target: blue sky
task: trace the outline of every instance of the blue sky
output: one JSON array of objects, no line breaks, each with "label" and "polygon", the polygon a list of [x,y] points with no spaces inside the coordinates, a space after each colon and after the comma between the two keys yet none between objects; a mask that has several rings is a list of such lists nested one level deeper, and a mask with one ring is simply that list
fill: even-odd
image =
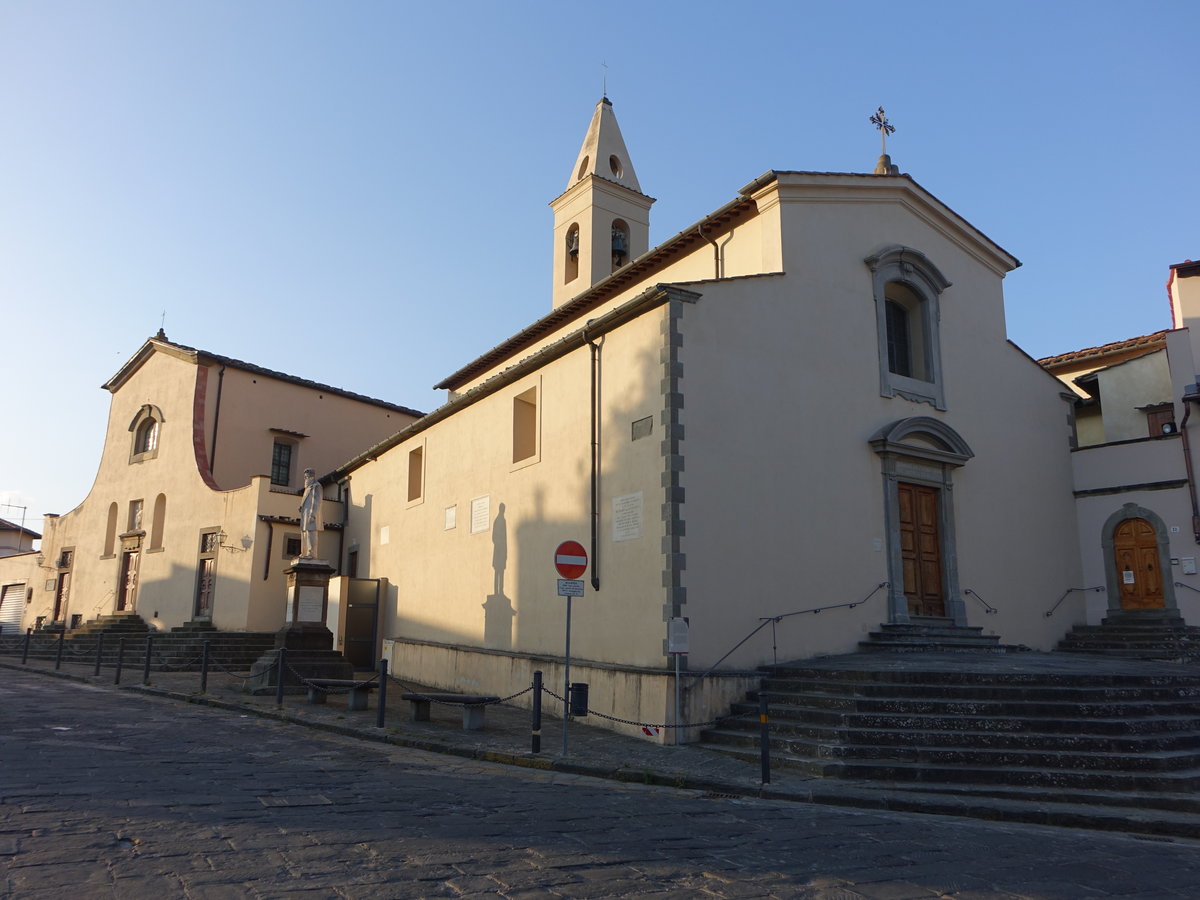
[{"label": "blue sky", "polygon": [[[1037,357],[1167,328],[1166,267],[1200,254],[1196,231],[1199,62],[1189,43],[1200,21],[1196,2],[770,3],[661,2],[644,4],[320,2],[308,0],[79,0],[1,0],[0,7],[0,297],[5,337],[0,502],[25,505],[36,529],[42,512],[66,512],[87,496],[98,462],[109,404],[99,386],[164,322],[170,339],[424,410],[443,402],[430,385],[550,309],[551,200],[564,188],[604,77],[643,189],[653,197],[651,243],[667,238],[734,197],[737,189],[768,169],[871,171],[880,145],[867,117],[882,103],[898,130],[888,147],[900,168],[1024,262],[1005,282],[1010,338]],[[300,334],[316,322],[327,335],[323,354],[300,350]],[[0,506],[0,517],[18,519],[22,511]]]}]

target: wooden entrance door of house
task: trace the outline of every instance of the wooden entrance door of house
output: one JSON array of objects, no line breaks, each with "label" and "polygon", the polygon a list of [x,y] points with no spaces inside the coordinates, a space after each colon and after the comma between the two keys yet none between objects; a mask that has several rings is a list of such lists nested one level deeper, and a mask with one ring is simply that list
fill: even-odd
[{"label": "wooden entrance door of house", "polygon": [[71,572],[62,572],[58,577],[56,589],[52,620],[56,622],[63,619],[65,608],[69,600],[71,576]]},{"label": "wooden entrance door of house", "polygon": [[1165,609],[1165,602],[1159,562],[1158,536],[1150,522],[1141,517],[1122,520],[1113,533],[1113,549],[1122,609]]},{"label": "wooden entrance door of house", "polygon": [[909,614],[913,616],[941,617],[946,615],[942,576],[941,543],[939,524],[939,489],[929,486],[898,482],[898,496],[900,541],[904,586]]},{"label": "wooden entrance door of house", "polygon": [[356,670],[365,670],[374,668],[377,662],[375,653],[377,634],[380,583],[378,579],[349,578],[344,638],[344,654]]},{"label": "wooden entrance door of house", "polygon": [[117,611],[133,611],[136,607],[138,579],[138,572],[139,550],[124,550],[122,555],[117,606]]}]

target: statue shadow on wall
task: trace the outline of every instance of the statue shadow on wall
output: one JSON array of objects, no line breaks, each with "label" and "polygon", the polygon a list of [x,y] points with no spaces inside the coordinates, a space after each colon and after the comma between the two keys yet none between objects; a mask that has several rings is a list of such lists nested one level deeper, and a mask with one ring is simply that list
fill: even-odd
[{"label": "statue shadow on wall", "polygon": [[484,612],[484,643],[487,648],[511,650],[513,646],[513,621],[516,613],[511,601],[504,593],[504,579],[508,556],[507,525],[505,515],[505,504],[500,503],[492,527],[493,558],[492,563],[494,577],[493,590],[482,605]]}]

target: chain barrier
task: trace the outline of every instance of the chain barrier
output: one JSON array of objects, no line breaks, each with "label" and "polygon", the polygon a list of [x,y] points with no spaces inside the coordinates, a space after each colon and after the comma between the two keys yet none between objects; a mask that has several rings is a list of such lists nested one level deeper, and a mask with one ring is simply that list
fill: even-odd
[{"label": "chain barrier", "polygon": [[154,655],[158,661],[159,671],[184,671],[202,661],[203,654],[194,657],[190,660],[181,664],[172,664],[165,661],[158,649],[154,649]]},{"label": "chain barrier", "polygon": [[245,681],[260,674],[265,674],[274,670],[278,663],[278,657],[265,669],[260,673],[250,672],[243,674],[233,671],[210,655],[209,660],[209,664],[210,670],[214,668],[220,670],[220,672],[233,678]]},{"label": "chain barrier", "polygon": [[357,689],[361,689],[378,681],[377,674],[366,680],[359,682],[355,682],[343,687],[328,687],[312,682],[297,671],[289,662],[286,669],[301,683],[311,690],[316,690],[322,693],[335,695],[348,694]]}]

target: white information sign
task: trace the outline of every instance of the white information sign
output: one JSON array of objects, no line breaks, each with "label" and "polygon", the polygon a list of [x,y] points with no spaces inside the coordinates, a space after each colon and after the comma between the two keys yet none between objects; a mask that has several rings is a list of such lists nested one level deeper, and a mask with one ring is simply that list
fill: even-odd
[{"label": "white information sign", "polygon": [[470,500],[470,534],[476,534],[486,532],[490,525],[490,494]]},{"label": "white information sign", "polygon": [[390,526],[385,525],[380,527],[379,536],[379,541],[380,545],[388,545],[390,542]]},{"label": "white information sign", "polygon": [[557,579],[557,594],[561,597],[580,597],[584,596],[584,588],[585,582],[581,579]]},{"label": "white information sign", "polygon": [[689,654],[689,624],[687,618],[676,617],[669,620],[668,637],[668,654]]},{"label": "white information sign", "polygon": [[620,542],[640,539],[642,535],[643,513],[643,494],[641,491],[613,498],[612,503],[613,510],[612,523],[612,538],[614,542]]},{"label": "white information sign", "polygon": [[457,505],[452,505],[445,508],[444,530],[452,530],[456,528],[457,510]]},{"label": "white information sign", "polygon": [[1123,583],[1126,584],[1131,585],[1135,583],[1134,571],[1127,570],[1122,573],[1123,575]]},{"label": "white information sign", "polygon": [[322,621],[324,590],[321,586],[305,585],[299,586],[298,621],[303,622],[318,622]]}]

